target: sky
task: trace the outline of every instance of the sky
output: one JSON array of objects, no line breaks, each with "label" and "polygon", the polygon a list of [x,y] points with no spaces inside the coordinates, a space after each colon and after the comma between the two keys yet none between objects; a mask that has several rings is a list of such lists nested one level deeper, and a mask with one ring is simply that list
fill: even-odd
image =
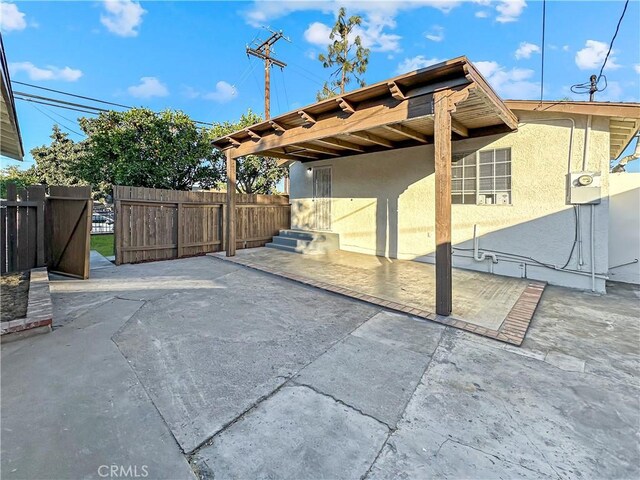
[{"label": "sky", "polygon": [[[364,45],[371,50],[365,81],[372,83],[465,54],[477,67],[503,99],[540,99],[543,2],[516,0],[315,1],[130,1],[1,1],[0,24],[13,80],[132,106],[143,106],[155,110],[178,109],[203,122],[234,121],[249,109],[262,114],[264,109],[263,91],[264,63],[245,54],[246,45],[268,37],[271,30],[282,31],[289,41],[282,39],[275,45],[274,56],[288,65],[283,69],[272,69],[272,116],[312,103],[328,74],[316,57],[325,50],[338,7],[345,6],[348,14],[359,14],[363,19],[358,31]],[[570,86],[588,81],[590,75],[599,73],[624,5],[624,1],[546,1],[545,51],[543,99],[588,100],[587,95],[572,94]],[[604,71],[608,81],[607,89],[596,94],[597,101],[640,101],[640,1],[631,0]],[[49,135],[55,122],[75,140],[83,139],[74,112],[16,100],[25,151],[50,142]],[[80,103],[87,102],[14,84],[14,89]],[[34,161],[28,152],[23,163],[2,158],[2,166],[18,165],[27,169]],[[640,171],[640,160],[628,167],[628,171]]]}]

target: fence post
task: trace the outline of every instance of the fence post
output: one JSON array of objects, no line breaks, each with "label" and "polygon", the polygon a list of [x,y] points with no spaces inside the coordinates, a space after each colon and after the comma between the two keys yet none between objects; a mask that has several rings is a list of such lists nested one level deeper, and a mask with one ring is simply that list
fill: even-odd
[{"label": "fence post", "polygon": [[183,234],[184,234],[183,230],[184,216],[183,205],[181,201],[177,201],[177,257],[180,258],[183,253]]},{"label": "fence post", "polygon": [[[17,230],[17,219],[16,221],[18,207],[9,205],[7,207],[7,225],[6,227],[8,235],[7,242],[7,271],[12,272],[16,270],[17,244],[16,240]],[[15,202],[17,199],[17,191],[15,183],[11,182],[6,184],[7,194],[7,200]]]}]

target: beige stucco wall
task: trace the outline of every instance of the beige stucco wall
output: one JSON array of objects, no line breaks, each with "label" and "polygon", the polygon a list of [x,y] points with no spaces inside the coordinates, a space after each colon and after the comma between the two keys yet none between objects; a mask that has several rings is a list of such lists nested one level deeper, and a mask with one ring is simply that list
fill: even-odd
[{"label": "beige stucco wall", "polygon": [[640,263],[629,263],[640,259],[640,173],[615,173],[610,175],[609,234],[609,275],[612,280],[628,283],[640,284]]},{"label": "beige stucco wall", "polygon": [[[517,254],[560,267],[566,262],[574,240],[574,210],[566,201],[570,122],[549,120],[563,115],[534,112],[517,112],[521,122],[518,131],[510,134],[453,142],[454,152],[510,147],[512,162],[512,205],[452,205],[454,266],[508,275],[547,280],[552,283],[586,289],[592,287],[589,275],[557,271],[540,266],[533,260],[500,256],[498,264],[492,265],[490,261],[475,262],[471,252],[460,248],[472,249],[473,225],[478,226],[480,248]],[[435,224],[434,219],[434,166],[432,145],[291,165],[292,228],[313,229],[313,201],[312,176],[306,169],[327,164],[332,167],[332,231],[339,233],[341,249],[397,258],[433,261]],[[609,150],[608,118],[593,117],[589,157],[586,170],[602,172],[602,203],[595,207],[595,272],[605,275],[608,267],[608,156]],[[581,206],[584,265],[578,266],[576,252],[568,268],[590,272],[589,230],[590,206]],[[581,171],[586,116],[573,116],[575,126],[571,171]],[[596,281],[598,291],[604,291],[604,278]]]}]

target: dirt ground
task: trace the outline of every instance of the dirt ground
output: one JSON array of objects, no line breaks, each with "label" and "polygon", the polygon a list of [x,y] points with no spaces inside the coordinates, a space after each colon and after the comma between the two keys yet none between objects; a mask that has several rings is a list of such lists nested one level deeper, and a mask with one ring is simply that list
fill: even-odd
[{"label": "dirt ground", "polygon": [[1,301],[1,314],[0,319],[2,322],[25,317],[27,313],[29,282],[29,271],[25,272],[20,272],[3,275],[0,277],[1,281],[0,285]]}]

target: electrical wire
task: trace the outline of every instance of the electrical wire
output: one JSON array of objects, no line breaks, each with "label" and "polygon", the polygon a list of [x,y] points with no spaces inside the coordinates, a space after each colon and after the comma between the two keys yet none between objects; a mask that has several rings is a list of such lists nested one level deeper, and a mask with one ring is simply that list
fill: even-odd
[{"label": "electrical wire", "polygon": [[59,90],[49,88],[23,82],[12,80],[11,79],[11,83],[27,86],[34,88],[48,91],[65,95],[83,99],[105,104],[130,109],[134,107],[106,101],[94,98],[70,93]]},{"label": "electrical wire", "polygon": [[14,95],[18,95],[43,101],[47,101],[75,107],[87,109],[94,110],[98,112],[108,112],[109,110],[104,109],[87,105],[80,104],[61,100],[53,98],[36,95],[18,91],[14,91]]},{"label": "electrical wire", "polygon": [[81,137],[86,138],[85,135],[82,134],[74,130],[63,124],[58,120],[57,120],[49,115],[45,112],[43,111],[35,105],[32,105],[34,108],[54,122],[55,124],[59,125],[66,130],[77,135]]},{"label": "electrical wire", "polygon": [[96,112],[69,107],[52,103],[48,103],[28,98],[18,97],[13,97],[17,100],[20,100],[33,103],[50,106],[63,109],[85,113],[94,115],[98,115],[98,112]]},{"label": "electrical wire", "polygon": [[[129,106],[106,101],[95,98],[78,95],[72,93],[40,86],[23,82],[12,80],[11,83],[13,83],[61,94],[105,104],[116,106],[129,109],[134,108]],[[19,94],[25,96],[42,99],[53,102],[94,110],[100,112],[107,112],[108,110],[88,105],[77,104],[53,98],[45,97],[23,92],[14,92],[15,94]],[[204,125],[212,126],[214,123],[193,120],[194,123]],[[49,105],[53,107],[58,105]],[[34,102],[38,104],[42,102]],[[22,100],[26,100],[23,97]]]},{"label": "electrical wire", "polygon": [[[615,40],[619,32],[620,27],[627,10],[629,0],[626,0],[623,10],[619,19],[613,36],[603,63],[599,73],[597,76],[593,75],[590,80],[591,81],[572,85],[570,88],[571,92],[578,94],[590,94],[606,90],[608,83],[607,79],[603,72],[606,66],[609,57],[612,51]],[[599,87],[601,80],[604,80],[604,87]]]},{"label": "electrical wire", "polygon": [[288,110],[290,108],[290,104],[287,91],[286,84],[286,83],[283,70],[281,68],[280,73],[281,71],[281,77],[284,90],[286,105],[287,105],[286,109]]},{"label": "electrical wire", "polygon": [[544,70],[545,48],[545,41],[546,19],[546,0],[543,0],[542,13],[542,29],[541,62],[541,74],[540,97],[540,105],[542,105],[543,99],[544,77]]}]

